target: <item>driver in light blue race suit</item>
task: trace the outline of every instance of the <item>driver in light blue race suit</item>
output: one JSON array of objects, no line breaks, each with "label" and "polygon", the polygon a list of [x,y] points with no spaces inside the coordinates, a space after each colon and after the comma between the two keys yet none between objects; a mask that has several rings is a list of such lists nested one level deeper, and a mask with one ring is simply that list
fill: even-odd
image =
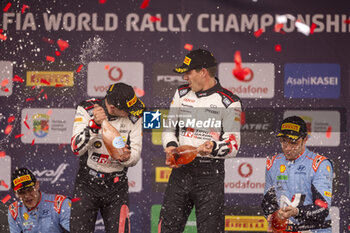
[{"label": "driver in light blue race suit", "polygon": [[25,233],[29,232],[36,233],[64,233],[69,232],[69,228],[71,207],[71,201],[65,196],[61,195],[49,194],[39,191],[39,184],[32,172],[25,168],[18,168],[12,175],[12,179],[13,189],[17,198],[20,200],[13,203],[9,206],[8,215],[8,220],[11,233]]},{"label": "driver in light blue race suit", "polygon": [[[264,197],[262,203],[262,207],[270,227],[271,221],[271,216],[276,210],[278,216],[282,219],[288,219],[287,229],[282,232],[301,232],[303,231],[319,233],[332,232],[329,211],[331,206],[332,190],[333,168],[332,162],[327,158],[312,152],[307,149],[305,145],[308,138],[306,124],[302,118],[296,116],[292,116],[283,120],[278,137],[280,141],[283,153],[279,154],[267,159],[267,163],[265,181]],[[287,205],[282,206],[281,199],[286,200]],[[269,233],[273,230],[269,228]]]}]

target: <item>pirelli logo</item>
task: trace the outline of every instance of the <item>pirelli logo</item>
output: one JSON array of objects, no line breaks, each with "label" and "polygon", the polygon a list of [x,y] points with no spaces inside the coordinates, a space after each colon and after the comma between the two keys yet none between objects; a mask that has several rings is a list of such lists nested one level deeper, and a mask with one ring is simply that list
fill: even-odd
[{"label": "pirelli logo", "polygon": [[297,132],[299,132],[300,128],[300,126],[296,124],[290,123],[284,123],[283,125],[282,123],[281,130],[291,130]]},{"label": "pirelli logo", "polygon": [[191,58],[190,58],[186,56],[183,63],[189,66],[191,61]]},{"label": "pirelli logo", "polygon": [[156,167],[156,182],[159,183],[167,183],[169,179],[172,169],[167,167]]},{"label": "pirelli logo", "polygon": [[23,175],[25,176],[21,176],[13,180],[13,181],[14,186],[18,186],[17,185],[27,181],[31,181],[31,179],[30,175]]},{"label": "pirelli logo", "polygon": [[263,216],[225,216],[225,231],[229,231],[250,232],[266,232],[268,227],[268,224],[266,220]]},{"label": "pirelli logo", "polygon": [[137,102],[137,98],[135,94],[134,96],[131,100],[127,102],[127,106],[130,107],[136,103]]},{"label": "pirelli logo", "polygon": [[72,71],[27,71],[26,80],[26,85],[29,86],[53,86],[57,87],[62,86],[73,86],[74,84],[74,72]]}]

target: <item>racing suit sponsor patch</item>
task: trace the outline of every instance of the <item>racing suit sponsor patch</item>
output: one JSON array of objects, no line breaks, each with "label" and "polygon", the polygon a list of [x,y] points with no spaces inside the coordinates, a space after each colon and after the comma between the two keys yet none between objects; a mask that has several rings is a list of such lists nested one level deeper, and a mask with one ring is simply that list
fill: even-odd
[{"label": "racing suit sponsor patch", "polygon": [[61,208],[63,203],[66,198],[66,196],[60,195],[56,195],[55,197],[54,204],[54,208],[58,214],[60,214]]},{"label": "racing suit sponsor patch", "polygon": [[9,210],[11,214],[11,215],[15,221],[18,215],[18,203],[17,201],[13,203],[9,206]]},{"label": "racing suit sponsor patch", "polygon": [[327,158],[323,156],[319,155],[317,155],[314,159],[312,165],[313,170],[316,172],[322,161],[326,160]]}]

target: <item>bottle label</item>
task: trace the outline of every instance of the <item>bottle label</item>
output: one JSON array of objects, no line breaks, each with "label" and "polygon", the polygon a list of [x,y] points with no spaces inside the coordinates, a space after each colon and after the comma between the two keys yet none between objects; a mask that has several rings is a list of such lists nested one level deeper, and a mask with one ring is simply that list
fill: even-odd
[{"label": "bottle label", "polygon": [[115,148],[123,148],[125,147],[125,143],[122,137],[120,135],[119,137],[115,137],[112,143]]}]

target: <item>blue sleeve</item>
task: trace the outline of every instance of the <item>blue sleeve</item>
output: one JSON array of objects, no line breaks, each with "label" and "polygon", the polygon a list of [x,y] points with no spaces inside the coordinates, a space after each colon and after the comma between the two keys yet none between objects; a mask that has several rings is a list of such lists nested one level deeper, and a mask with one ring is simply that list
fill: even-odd
[{"label": "blue sleeve", "polygon": [[13,218],[9,210],[8,213],[8,221],[9,225],[10,233],[21,233],[22,231],[22,230],[19,225]]},{"label": "blue sleeve", "polygon": [[[279,206],[277,200],[275,189],[273,185],[273,181],[270,174],[269,170],[265,169],[265,179],[264,196],[261,205],[262,208],[265,216],[266,217],[274,212],[279,209]],[[272,168],[273,167],[269,168],[272,169]]]},{"label": "blue sleeve", "polygon": [[62,227],[69,232],[70,230],[70,223],[71,205],[71,200],[68,198],[66,198],[63,203],[62,206],[61,211],[59,215],[59,222]]},{"label": "blue sleeve", "polygon": [[324,160],[320,165],[315,173],[311,186],[311,190],[313,203],[309,205],[303,206],[298,206],[299,210],[299,214],[295,218],[301,221],[305,221],[309,222],[310,221],[323,222],[329,214],[329,210],[331,205],[332,190],[333,172],[333,168],[332,163],[328,160]]}]

